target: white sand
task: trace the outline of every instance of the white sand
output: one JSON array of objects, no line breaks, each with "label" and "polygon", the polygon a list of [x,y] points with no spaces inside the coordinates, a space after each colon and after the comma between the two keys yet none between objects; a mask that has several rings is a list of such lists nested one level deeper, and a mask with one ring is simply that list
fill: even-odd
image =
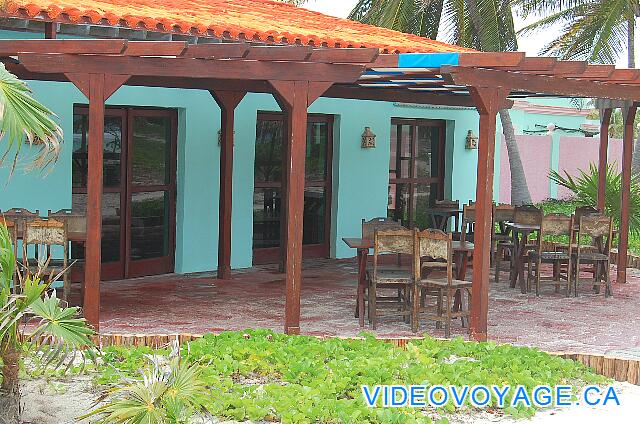
[{"label": "white sand", "polygon": [[[49,380],[39,379],[22,381],[23,403],[25,407],[23,421],[30,424],[69,424],[76,423],[75,419],[90,410],[98,394],[97,390],[93,387],[89,376],[76,376],[72,378]],[[626,383],[615,383],[614,386],[619,397],[621,405],[617,406],[613,402],[606,406],[589,407],[581,405],[540,411],[530,420],[518,420],[505,416],[494,415],[481,411],[472,413],[456,414],[450,417],[451,424],[487,424],[491,423],[508,424],[517,423],[550,424],[605,424],[612,419],[615,424],[640,423],[640,387]],[[206,423],[221,423],[215,419],[207,419]]]}]

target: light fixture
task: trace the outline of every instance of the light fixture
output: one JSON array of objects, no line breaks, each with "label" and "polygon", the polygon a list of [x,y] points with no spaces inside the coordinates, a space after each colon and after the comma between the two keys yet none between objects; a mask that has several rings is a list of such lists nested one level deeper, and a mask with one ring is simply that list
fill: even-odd
[{"label": "light fixture", "polygon": [[475,135],[472,130],[468,130],[468,132],[465,141],[465,148],[468,149],[477,149],[478,147],[478,136]]},{"label": "light fixture", "polygon": [[552,135],[552,134],[557,128],[557,126],[553,123],[548,123],[546,127],[547,131],[547,135]]},{"label": "light fixture", "polygon": [[361,139],[361,146],[363,149],[370,148],[375,148],[376,146],[376,134],[372,132],[370,127],[366,126],[362,134]]}]

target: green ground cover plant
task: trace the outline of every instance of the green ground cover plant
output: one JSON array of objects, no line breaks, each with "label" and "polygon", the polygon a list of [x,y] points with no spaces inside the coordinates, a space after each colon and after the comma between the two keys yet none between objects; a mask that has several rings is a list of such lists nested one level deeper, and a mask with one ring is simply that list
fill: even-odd
[{"label": "green ground cover plant", "polygon": [[[446,416],[457,411],[451,403],[439,412],[405,408],[368,408],[362,398],[361,385],[393,384],[492,385],[523,385],[529,389],[539,385],[572,384],[577,387],[589,383],[604,383],[605,379],[578,363],[552,356],[534,349],[492,343],[473,343],[458,339],[446,341],[429,338],[412,341],[405,350],[367,335],[358,340],[325,339],[303,336],[289,336],[265,330],[248,330],[244,332],[227,332],[216,336],[209,335],[181,347],[181,356],[185,363],[199,368],[199,376],[208,390],[202,406],[213,415],[235,420],[263,420],[290,423],[351,423],[360,422],[384,423],[447,422]],[[167,349],[154,351],[145,347],[132,348],[110,347],[104,350],[104,364],[101,368],[96,383],[112,385],[124,378],[135,378],[146,365],[149,355],[169,356]],[[532,408],[507,408],[503,412],[518,417],[532,416],[536,411]]]}]

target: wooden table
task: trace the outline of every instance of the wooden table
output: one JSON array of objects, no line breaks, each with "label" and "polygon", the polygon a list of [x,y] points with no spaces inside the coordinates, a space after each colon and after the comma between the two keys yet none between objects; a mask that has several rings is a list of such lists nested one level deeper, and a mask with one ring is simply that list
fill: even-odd
[{"label": "wooden table", "polygon": [[441,208],[431,208],[426,210],[427,214],[431,217],[432,223],[434,228],[444,231],[448,233],[450,232],[449,221],[450,223],[450,218],[454,217],[454,231],[458,231],[460,228],[460,217],[462,213],[462,209],[451,207],[443,207]]},{"label": "wooden table", "polygon": [[514,288],[519,281],[521,293],[526,293],[526,284],[524,276],[524,265],[527,251],[526,246],[529,236],[532,232],[540,231],[540,225],[520,224],[505,222],[506,226],[511,229],[512,236],[514,247],[514,266],[510,274],[510,287]]},{"label": "wooden table", "polygon": [[[357,250],[358,276],[358,283],[356,309],[356,315],[359,319],[360,327],[364,327],[364,298],[367,285],[366,274],[366,269],[369,251],[374,247],[374,243],[372,239],[354,238],[342,238],[347,246]],[[472,243],[464,241],[452,241],[452,248],[458,269],[456,279],[461,280],[465,280],[469,257],[474,248]],[[458,290],[454,302],[454,310],[458,310],[461,306],[461,294]]]}]

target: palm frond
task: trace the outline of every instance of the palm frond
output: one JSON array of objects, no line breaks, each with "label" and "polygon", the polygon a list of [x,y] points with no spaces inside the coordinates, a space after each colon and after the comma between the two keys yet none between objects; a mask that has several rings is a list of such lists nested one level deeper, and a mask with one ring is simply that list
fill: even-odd
[{"label": "palm frond", "polygon": [[27,85],[5,69],[4,63],[0,63],[0,137],[6,137],[6,146],[0,160],[0,165],[13,152],[13,158],[11,169],[12,173],[17,166],[18,156],[25,141],[30,145],[38,145],[40,149],[27,169],[46,168],[58,159],[62,140],[62,130],[52,119],[53,113],[33,98]]}]

